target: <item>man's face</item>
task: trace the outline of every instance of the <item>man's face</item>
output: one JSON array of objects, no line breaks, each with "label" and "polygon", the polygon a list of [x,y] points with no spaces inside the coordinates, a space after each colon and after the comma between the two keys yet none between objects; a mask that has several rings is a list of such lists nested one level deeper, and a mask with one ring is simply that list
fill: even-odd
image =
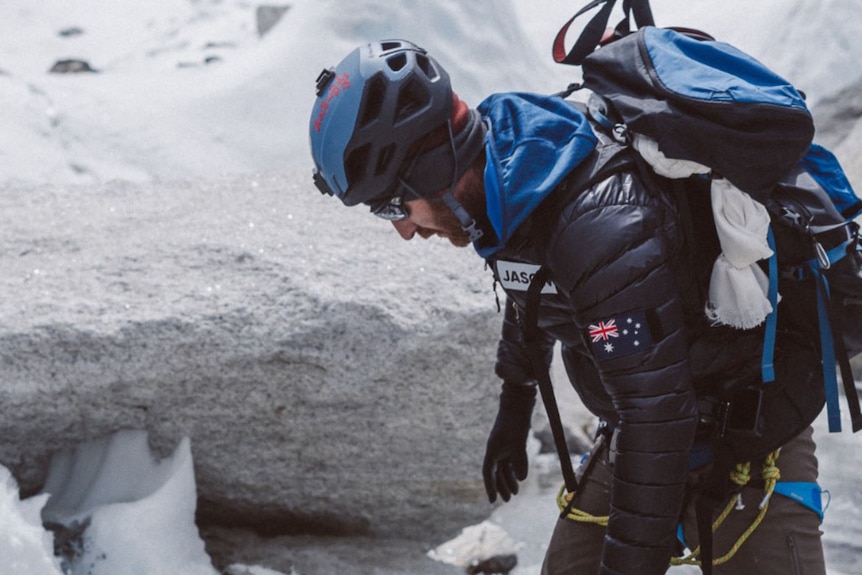
[{"label": "man's face", "polygon": [[409,215],[407,219],[391,222],[403,239],[410,240],[417,234],[421,237],[426,239],[435,235],[447,239],[456,247],[465,247],[471,244],[469,234],[464,230],[453,212],[441,201],[418,199],[405,202],[405,206]]}]

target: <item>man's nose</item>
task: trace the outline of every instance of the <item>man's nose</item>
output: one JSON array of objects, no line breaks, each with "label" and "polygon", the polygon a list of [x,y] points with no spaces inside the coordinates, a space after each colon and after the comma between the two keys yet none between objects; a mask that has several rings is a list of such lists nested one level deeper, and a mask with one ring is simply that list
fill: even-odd
[{"label": "man's nose", "polygon": [[408,219],[404,220],[396,221],[391,222],[394,227],[398,232],[401,237],[405,240],[411,240],[414,236],[419,226],[417,226]]}]

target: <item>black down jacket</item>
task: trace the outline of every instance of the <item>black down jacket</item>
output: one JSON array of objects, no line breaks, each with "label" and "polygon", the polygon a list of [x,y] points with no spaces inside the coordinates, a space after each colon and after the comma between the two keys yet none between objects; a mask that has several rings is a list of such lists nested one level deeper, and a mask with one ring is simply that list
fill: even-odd
[{"label": "black down jacket", "polygon": [[[693,444],[699,431],[699,399],[727,397],[735,388],[760,385],[761,329],[743,331],[709,324],[704,313],[709,272],[718,250],[717,242],[696,223],[694,235],[683,231],[681,212],[669,185],[647,185],[632,171],[622,171],[577,194],[566,192],[579,186],[574,173],[519,228],[505,246],[488,260],[507,295],[502,337],[498,347],[497,374],[506,382],[529,384],[536,381],[524,348],[520,323],[530,277],[543,262],[551,269],[552,280],[541,297],[539,320],[549,363],[554,342],[559,342],[569,379],[587,408],[616,428],[616,453],[610,515],[602,561],[602,573],[651,575],[665,573],[675,544],[675,532],[684,497]],[[793,313],[780,313],[776,360],[777,382],[764,387],[762,407],[756,429],[730,430],[724,440],[741,462],[764,455],[798,434],[814,419],[824,404],[817,351],[811,333],[793,323]],[[793,295],[785,295],[779,310],[793,305]],[[687,218],[697,213],[697,206],[686,207]]]}]

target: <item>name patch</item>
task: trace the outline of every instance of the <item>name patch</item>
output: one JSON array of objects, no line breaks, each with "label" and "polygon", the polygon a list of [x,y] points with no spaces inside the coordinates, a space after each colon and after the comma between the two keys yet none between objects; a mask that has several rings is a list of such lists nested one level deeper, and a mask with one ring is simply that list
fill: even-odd
[{"label": "name patch", "polygon": [[[503,288],[507,290],[520,291],[526,292],[528,289],[533,278],[540,268],[539,265],[498,260],[496,263],[498,278]],[[541,291],[542,294],[558,294],[557,287],[549,280],[543,287]]]}]

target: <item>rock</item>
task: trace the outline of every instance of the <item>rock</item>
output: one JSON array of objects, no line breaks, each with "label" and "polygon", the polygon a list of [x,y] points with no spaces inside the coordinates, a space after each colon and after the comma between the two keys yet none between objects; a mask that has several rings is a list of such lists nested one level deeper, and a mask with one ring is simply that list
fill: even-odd
[{"label": "rock", "polygon": [[[515,552],[517,545],[507,532],[499,525],[487,520],[477,524],[463,528],[458,536],[436,547],[428,552],[428,556],[436,561],[462,568],[470,575],[481,573],[505,573],[512,569],[517,563]],[[493,571],[493,569],[503,569],[505,565],[510,565],[507,570]]]},{"label": "rock", "polygon": [[256,10],[257,33],[259,37],[265,36],[275,25],[279,23],[284,14],[289,10],[290,5],[259,5]]},{"label": "rock", "polygon": [[200,62],[196,61],[182,61],[177,63],[177,68],[195,68],[221,62],[223,61],[223,57],[216,55],[210,55],[203,58]]},{"label": "rock", "polygon": [[85,72],[94,73],[98,70],[93,69],[87,61],[76,59],[65,59],[63,60],[58,60],[49,70],[50,73],[80,73]]},{"label": "rock", "polygon": [[[571,429],[564,425],[564,432],[569,454],[574,455],[582,455],[590,449],[590,443],[584,440],[581,434],[575,433]],[[555,440],[550,426],[546,421],[545,424],[538,429],[534,428],[533,434],[540,443],[540,453],[552,453],[557,454]]]},{"label": "rock", "polygon": [[266,534],[293,533],[392,535],[438,540],[490,514],[481,479],[481,457],[496,410],[499,383],[493,372],[499,322],[489,273],[472,250],[457,250],[439,240],[403,242],[387,223],[317,193],[305,172],[291,176],[241,177],[204,183],[133,184],[120,182],[88,187],[6,187],[0,190],[0,266],[0,318],[0,461],[15,474],[25,495],[40,490],[52,452],[123,429],[145,429],[158,456],[167,456],[182,436],[191,439],[199,497],[199,523],[249,527]]},{"label": "rock", "polygon": [[500,574],[504,575],[510,572],[517,564],[517,556],[513,554],[508,554],[492,557],[469,566],[466,570],[467,575],[475,575],[484,574],[493,575]]},{"label": "rock", "polygon": [[59,31],[58,35],[62,37],[70,37],[79,36],[84,34],[84,30],[82,28],[75,26],[64,28]]}]

